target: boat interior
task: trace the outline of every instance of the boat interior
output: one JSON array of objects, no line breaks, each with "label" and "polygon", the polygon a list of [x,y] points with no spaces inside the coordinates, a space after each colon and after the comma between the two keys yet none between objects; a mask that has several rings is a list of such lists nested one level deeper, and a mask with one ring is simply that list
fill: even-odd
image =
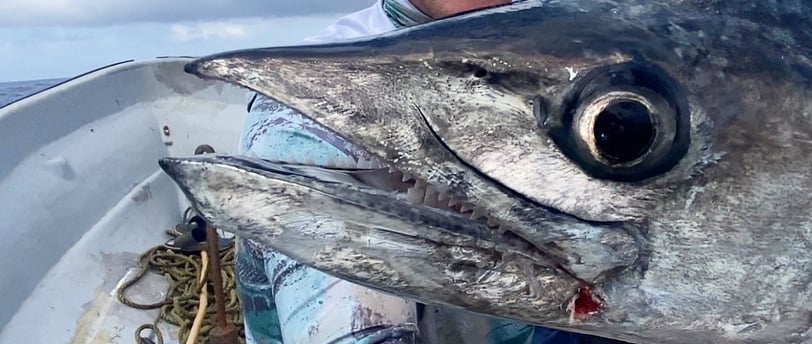
[{"label": "boat interior", "polygon": [[[155,323],[159,315],[159,309],[141,310],[122,304],[117,298],[117,288],[136,274],[138,257],[146,251],[167,241],[166,231],[180,223],[188,203],[171,180],[159,167],[158,160],[164,156],[191,156],[197,147],[208,144],[219,153],[233,152],[237,148],[239,133],[245,120],[248,91],[228,84],[203,80],[183,72],[183,66],[191,58],[167,57],[144,62],[125,61],[81,75],[0,108],[0,235],[0,252],[4,253],[0,274],[0,343],[133,343],[133,333],[143,324]],[[149,274],[126,291],[133,302],[150,303],[162,299],[168,283],[162,275]],[[165,343],[178,343],[177,331],[164,322],[158,322]]]}]

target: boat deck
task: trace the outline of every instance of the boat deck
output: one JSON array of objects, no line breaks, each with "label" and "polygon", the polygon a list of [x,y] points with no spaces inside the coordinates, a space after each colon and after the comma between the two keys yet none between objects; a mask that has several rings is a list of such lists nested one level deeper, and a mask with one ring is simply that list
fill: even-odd
[{"label": "boat deck", "polygon": [[[159,316],[159,309],[143,310],[131,308],[119,302],[116,292],[121,283],[134,277],[138,256],[149,248],[162,243],[167,239],[164,230],[173,227],[182,218],[174,183],[159,170],[137,186],[75,244],[49,272],[7,325],[0,337],[0,342],[17,343],[133,343],[135,330],[144,323],[154,323]],[[163,277],[149,272],[140,282],[128,289],[127,296],[135,302],[150,303],[162,300],[168,285]],[[177,343],[176,329],[163,322],[158,322],[166,343]],[[48,319],[76,319],[74,325]]]}]

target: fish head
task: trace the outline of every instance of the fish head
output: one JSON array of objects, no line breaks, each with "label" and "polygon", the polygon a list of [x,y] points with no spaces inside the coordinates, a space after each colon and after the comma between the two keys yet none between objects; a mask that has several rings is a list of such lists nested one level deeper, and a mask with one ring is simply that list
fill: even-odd
[{"label": "fish head", "polygon": [[806,2],[625,1],[576,0],[570,1],[534,1],[469,13],[374,37],[326,44],[235,51],[202,58],[187,65],[187,72],[244,86],[298,110],[326,129],[368,151],[376,163],[353,170],[287,164],[232,157],[167,158],[161,163],[201,211],[217,225],[255,239],[322,271],[397,295],[551,327],[636,342],[801,342],[809,339],[812,320],[812,172],[812,5]]}]

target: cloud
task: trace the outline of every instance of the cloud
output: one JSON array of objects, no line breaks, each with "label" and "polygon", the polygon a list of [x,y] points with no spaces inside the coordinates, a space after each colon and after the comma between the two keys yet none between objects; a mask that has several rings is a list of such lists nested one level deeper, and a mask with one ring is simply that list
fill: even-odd
[{"label": "cloud", "polygon": [[237,24],[225,22],[202,22],[204,23],[184,24],[173,24],[170,29],[172,39],[183,42],[198,40],[205,40],[214,38],[229,39],[227,38],[236,39],[243,38],[248,35],[248,30],[246,25]]},{"label": "cloud", "polygon": [[281,17],[342,13],[355,11],[371,5],[376,0],[309,0],[305,1],[287,0],[242,0],[238,1],[226,0],[0,0],[0,27],[41,26],[100,26],[130,23],[171,23],[183,21],[209,21],[234,18],[261,17]]},{"label": "cloud", "polygon": [[129,24],[100,27],[32,27],[0,28],[0,81],[30,80],[69,77],[112,63],[129,59],[146,60],[161,56],[198,56],[230,50],[301,43],[304,38],[318,33],[344,14],[320,15],[264,19],[256,18],[245,18],[194,22]]}]

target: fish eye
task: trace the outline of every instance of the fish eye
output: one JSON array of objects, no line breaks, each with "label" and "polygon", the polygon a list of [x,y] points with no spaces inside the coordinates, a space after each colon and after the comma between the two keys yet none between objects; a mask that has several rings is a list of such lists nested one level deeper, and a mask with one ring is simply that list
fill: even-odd
[{"label": "fish eye", "polygon": [[649,109],[639,102],[629,101],[620,101],[602,108],[595,118],[592,133],[592,137],[597,155],[614,163],[623,163],[635,160],[643,156],[650,146],[655,134],[654,124]]},{"label": "fish eye", "polygon": [[587,149],[592,157],[609,166],[624,165],[628,166],[639,162],[651,151],[659,135],[666,135],[669,128],[658,128],[663,124],[658,113],[669,109],[658,110],[656,106],[645,97],[632,92],[624,91],[614,91],[601,94],[587,102],[576,111],[574,123],[578,138]]},{"label": "fish eye", "polygon": [[661,71],[654,67],[635,64],[623,64],[597,70],[577,84],[569,98],[564,102],[558,126],[550,130],[551,136],[565,154],[580,165],[588,173],[599,178],[621,181],[636,181],[652,177],[670,170],[686,154],[688,142],[688,122],[687,103],[676,84]]},{"label": "fish eye", "polygon": [[483,78],[487,76],[488,74],[487,70],[486,70],[483,68],[477,68],[474,72],[474,76],[477,78]]}]

